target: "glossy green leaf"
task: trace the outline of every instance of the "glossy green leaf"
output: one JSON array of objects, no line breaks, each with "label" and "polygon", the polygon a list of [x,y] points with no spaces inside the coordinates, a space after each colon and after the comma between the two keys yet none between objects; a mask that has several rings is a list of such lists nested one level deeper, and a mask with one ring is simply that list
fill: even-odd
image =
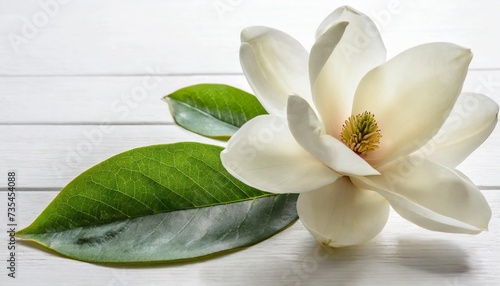
[{"label": "glossy green leaf", "polygon": [[145,262],[185,260],[252,245],[274,235],[297,219],[295,206],[297,195],[277,195],[263,192],[243,184],[229,174],[222,166],[219,158],[222,148],[198,143],[177,143],[151,146],[131,150],[115,156],[87,170],[67,185],[31,225],[16,234],[25,240],[32,240],[71,258],[93,262]]},{"label": "glossy green leaf", "polygon": [[204,136],[222,139],[226,139],[232,136],[244,123],[257,116],[267,113],[260,103],[253,95],[241,90],[227,85],[217,84],[200,84],[180,89],[169,95],[164,98],[169,104],[171,113],[176,123],[186,129]]}]

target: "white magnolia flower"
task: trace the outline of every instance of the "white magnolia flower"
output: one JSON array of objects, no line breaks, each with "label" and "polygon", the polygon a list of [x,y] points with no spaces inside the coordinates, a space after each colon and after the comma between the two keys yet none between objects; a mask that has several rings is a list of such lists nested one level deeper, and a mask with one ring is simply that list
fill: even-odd
[{"label": "white magnolia flower", "polygon": [[336,10],[323,21],[317,31],[317,37],[310,54],[294,39],[281,31],[264,27],[251,27],[243,30],[240,57],[243,70],[254,92],[270,115],[260,116],[248,122],[229,140],[227,148],[221,153],[222,162],[228,171],[243,182],[260,189],[276,193],[300,193],[297,208],[302,223],[322,244],[334,247],[348,246],[365,242],[379,233],[386,223],[390,206],[404,218],[422,227],[437,231],[474,234],[486,230],[491,214],[488,204],[476,186],[455,168],[490,135],[497,121],[498,105],[486,96],[470,93],[460,94],[472,55],[470,50],[448,43],[431,43],[409,49],[386,62],[386,50],[374,23],[366,16],[348,7],[343,7]]}]

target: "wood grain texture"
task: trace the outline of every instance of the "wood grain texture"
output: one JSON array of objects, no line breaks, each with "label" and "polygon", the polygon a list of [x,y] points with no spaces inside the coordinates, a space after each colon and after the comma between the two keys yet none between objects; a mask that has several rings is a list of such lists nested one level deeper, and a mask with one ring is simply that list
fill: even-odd
[{"label": "wood grain texture", "polygon": [[[487,94],[500,104],[500,26],[498,1],[443,0],[438,2],[428,0],[280,1],[187,0],[183,1],[86,0],[34,0],[16,1],[0,0],[0,175],[14,169],[18,174],[18,227],[27,226],[70,180],[88,168],[117,153],[145,145],[189,141],[223,144],[188,132],[174,125],[166,104],[159,99],[165,95],[188,85],[207,82],[228,84],[251,91],[241,72],[238,56],[240,30],[246,26],[263,25],[280,29],[294,36],[308,49],[313,45],[315,27],[337,6],[348,4],[372,17],[380,28],[390,58],[407,48],[426,42],[447,41],[471,48],[475,54],[463,90]],[[406,221],[393,212],[385,229],[378,237],[366,244],[329,253],[319,247],[300,222],[267,241],[244,250],[197,263],[142,267],[95,265],[67,259],[27,243],[18,244],[18,279],[6,277],[5,262],[0,269],[0,285],[361,285],[498,285],[500,280],[500,153],[500,130],[496,129],[490,138],[458,167],[481,188],[491,206],[493,214],[488,232],[473,236],[437,233],[422,229]],[[7,260],[6,198],[5,184],[0,184],[0,260]]]},{"label": "wood grain texture", "polygon": [[[133,267],[106,265],[97,265],[71,260],[41,249],[33,244],[22,243],[18,254],[20,263],[19,276],[14,282],[7,280],[4,275],[0,276],[1,285],[67,285],[68,281],[76,285],[344,285],[446,285],[498,285],[500,258],[499,238],[497,234],[500,230],[500,189],[483,192],[490,204],[494,214],[488,231],[475,236],[438,233],[420,228],[406,221],[393,212],[385,229],[374,240],[359,246],[337,250],[330,253],[319,247],[304,227],[299,222],[270,239],[247,249],[221,256],[211,260],[188,264],[159,265],[146,267]],[[27,192],[20,193],[19,200],[22,216],[23,226],[29,224],[57,194],[57,192]],[[3,203],[0,207],[0,213],[6,212]],[[2,235],[0,243],[5,244],[5,236]]]},{"label": "wood grain texture", "polygon": [[[162,97],[186,86],[202,83],[225,83],[247,91],[252,92],[244,76],[236,75],[169,76],[145,75],[141,76],[91,76],[63,77],[59,76],[35,77],[0,77],[0,94],[2,117],[1,123],[6,124],[99,124],[105,122],[113,124],[164,124],[173,123],[167,104],[161,100]],[[468,74],[462,91],[483,93],[489,96],[500,104],[500,70],[493,70],[483,71],[471,70]]]},{"label": "wood grain texture", "polygon": [[[17,2],[2,0],[0,15],[0,40],[1,75],[74,75],[159,74],[237,73],[241,71],[238,60],[239,34],[244,27],[254,25],[264,25],[284,30],[301,41],[307,49],[314,42],[314,32],[319,22],[338,6],[349,4],[373,17],[379,26],[387,47],[389,57],[417,44],[440,41],[452,42],[471,48],[477,55],[471,67],[483,69],[497,68],[500,61],[500,54],[491,42],[500,37],[497,15],[497,2],[493,0],[481,1],[481,6],[472,1],[442,1],[437,5],[431,1],[399,1],[395,0],[363,1],[297,1],[292,4],[285,1],[253,1],[199,0],[167,2],[160,0],[147,1],[117,0],[103,2],[96,0],[88,1],[66,0],[53,9],[52,15],[42,16],[44,11],[38,0]],[[218,3],[226,4],[226,9],[220,9]],[[16,35],[26,39],[21,41]]]},{"label": "wood grain texture", "polygon": [[[59,189],[83,171],[112,156],[130,149],[150,145],[171,143],[183,141],[190,141],[215,144],[221,144],[221,142],[196,135],[173,125],[103,125],[62,125],[0,126],[0,133],[9,135],[4,142],[0,146],[2,150],[1,161],[6,163],[1,168],[2,173],[6,173],[8,169],[17,171],[19,178],[18,188]],[[24,132],[17,132],[20,128]]]},{"label": "wood grain texture", "polygon": [[[175,125],[102,125],[0,125],[0,133],[8,135],[0,143],[0,161],[5,163],[0,166],[0,173],[5,173],[9,169],[17,170],[22,179],[19,187],[30,189],[36,188],[42,190],[46,189],[61,188],[77,175],[96,164],[112,156],[129,149],[149,145],[171,143],[181,141],[193,141],[214,144],[223,146],[224,142],[206,138],[189,132]],[[487,141],[467,158],[458,168],[483,189],[500,186],[500,177],[496,175],[500,173],[499,155],[497,150],[500,143],[500,129],[496,129]]]},{"label": "wood grain texture", "polygon": [[[3,113],[2,122],[12,124],[99,124],[106,121],[112,124],[168,124],[174,123],[167,104],[162,100],[164,96],[184,87],[200,83],[224,83],[250,91],[247,82],[243,75],[220,76],[216,75],[198,76],[146,76],[66,77],[0,77],[0,89],[5,92],[1,95]],[[30,84],[25,84],[28,79]]]}]

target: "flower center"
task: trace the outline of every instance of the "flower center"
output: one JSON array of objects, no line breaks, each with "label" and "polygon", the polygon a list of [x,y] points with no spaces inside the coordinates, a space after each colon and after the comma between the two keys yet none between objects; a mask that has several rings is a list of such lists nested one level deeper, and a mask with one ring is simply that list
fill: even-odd
[{"label": "flower center", "polygon": [[356,115],[351,115],[344,123],[341,134],[341,139],[344,143],[348,147],[359,155],[363,155],[371,151],[373,151],[379,148],[381,134],[373,114],[366,112]]}]

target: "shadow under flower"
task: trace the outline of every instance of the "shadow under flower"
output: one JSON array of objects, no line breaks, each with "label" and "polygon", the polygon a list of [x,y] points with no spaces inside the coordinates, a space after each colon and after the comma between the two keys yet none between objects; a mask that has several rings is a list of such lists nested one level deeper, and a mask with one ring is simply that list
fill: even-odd
[{"label": "shadow under flower", "polygon": [[469,256],[463,249],[447,240],[404,238],[398,239],[395,243],[380,238],[376,238],[370,242],[357,246],[334,249],[328,249],[320,246],[314,241],[309,241],[297,252],[296,261],[292,262],[289,268],[283,270],[282,280],[288,285],[322,285],[326,284],[337,285],[350,285],[371,284],[398,285],[404,281],[405,285],[421,285],[423,280],[440,281],[460,277],[470,271]]},{"label": "shadow under flower", "polygon": [[433,239],[426,240],[410,238],[402,238],[398,240],[395,253],[402,265],[411,268],[421,270],[432,273],[445,274],[459,274],[468,272],[470,270],[469,261],[469,255],[463,249],[449,241]]},{"label": "shadow under flower", "polygon": [[289,269],[286,269],[282,278],[287,285],[323,285],[326,283],[335,283],[332,285],[351,285],[360,283],[365,280],[366,273],[372,272],[371,268],[376,265],[375,259],[383,255],[384,249],[380,247],[377,240],[361,245],[350,247],[332,249],[319,244],[312,238],[309,242],[304,242],[304,247],[297,252],[297,260],[291,263]]}]

